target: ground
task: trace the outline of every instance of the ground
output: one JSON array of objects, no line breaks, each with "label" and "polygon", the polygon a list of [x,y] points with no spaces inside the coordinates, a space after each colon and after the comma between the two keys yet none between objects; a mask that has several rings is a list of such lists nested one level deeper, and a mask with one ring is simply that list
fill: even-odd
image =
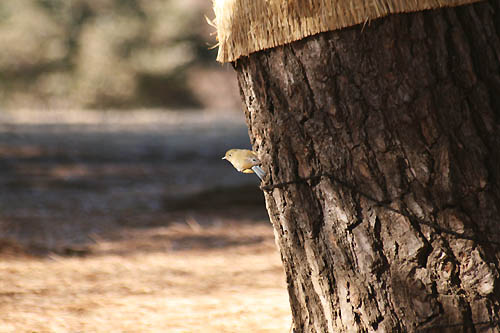
[{"label": "ground", "polygon": [[0,247],[0,332],[289,332],[291,321],[283,271],[256,177],[237,173],[220,159],[227,148],[249,146],[246,130],[240,114],[188,111],[181,112],[147,111],[102,113],[77,111],[55,113],[25,111],[0,114]]}]

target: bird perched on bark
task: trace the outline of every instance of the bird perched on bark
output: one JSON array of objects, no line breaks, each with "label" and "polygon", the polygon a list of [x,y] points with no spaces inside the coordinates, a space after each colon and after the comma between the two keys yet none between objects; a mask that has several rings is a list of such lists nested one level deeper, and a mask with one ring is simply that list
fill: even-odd
[{"label": "bird perched on bark", "polygon": [[230,162],[239,172],[246,173],[255,173],[262,181],[266,173],[261,167],[260,168],[261,163],[257,156],[253,151],[245,149],[231,149],[226,152],[224,157],[222,158]]}]

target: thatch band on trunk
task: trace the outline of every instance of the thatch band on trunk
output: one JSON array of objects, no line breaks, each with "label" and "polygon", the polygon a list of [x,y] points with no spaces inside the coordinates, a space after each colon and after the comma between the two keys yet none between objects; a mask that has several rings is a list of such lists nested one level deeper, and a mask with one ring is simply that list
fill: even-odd
[{"label": "thatch band on trunk", "polygon": [[368,1],[358,0],[230,0],[214,0],[214,6],[215,16],[214,23],[217,29],[217,37],[219,46],[217,60],[221,62],[232,62],[243,56],[247,56],[253,52],[282,45],[322,32],[334,30],[362,23],[394,13],[410,12],[443,7],[449,7],[473,3],[481,0],[374,0]]}]

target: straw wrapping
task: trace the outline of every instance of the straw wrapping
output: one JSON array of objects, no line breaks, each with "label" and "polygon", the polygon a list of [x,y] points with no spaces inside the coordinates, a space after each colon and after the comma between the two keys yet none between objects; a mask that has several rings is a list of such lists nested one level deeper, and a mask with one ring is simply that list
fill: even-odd
[{"label": "straw wrapping", "polygon": [[214,0],[214,6],[215,18],[213,22],[217,29],[218,49],[217,62],[232,62],[243,56],[247,56],[253,52],[282,45],[322,32],[339,29],[367,22],[390,14],[417,11],[445,7],[450,7],[474,3],[481,0],[373,0],[367,1],[357,0]]}]

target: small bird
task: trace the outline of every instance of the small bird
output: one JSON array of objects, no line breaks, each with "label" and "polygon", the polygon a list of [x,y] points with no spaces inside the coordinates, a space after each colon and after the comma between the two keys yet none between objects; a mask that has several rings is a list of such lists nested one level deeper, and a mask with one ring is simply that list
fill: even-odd
[{"label": "small bird", "polygon": [[260,166],[261,163],[257,156],[253,151],[245,149],[231,149],[226,152],[224,157],[222,158],[230,162],[239,172],[246,173],[255,173],[262,181],[266,173]]}]

